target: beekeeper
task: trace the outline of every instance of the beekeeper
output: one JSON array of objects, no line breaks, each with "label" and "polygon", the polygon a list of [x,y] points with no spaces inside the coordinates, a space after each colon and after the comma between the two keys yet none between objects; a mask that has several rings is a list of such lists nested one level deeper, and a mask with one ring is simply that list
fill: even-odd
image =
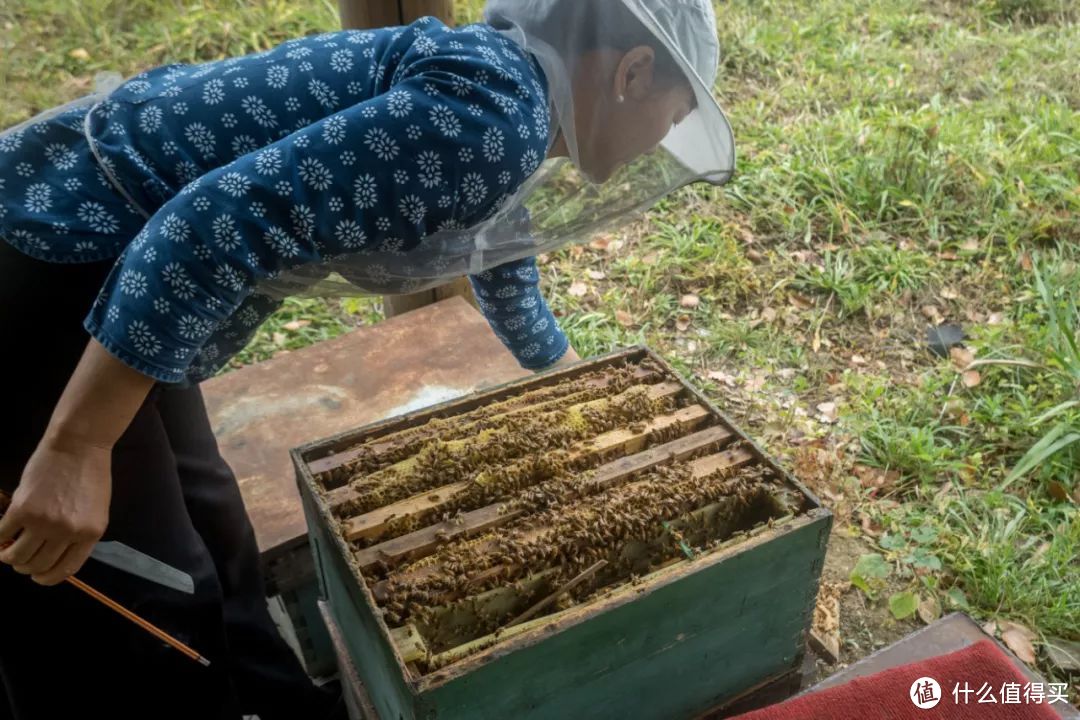
[{"label": "beekeeper", "polygon": [[[576,357],[539,291],[536,256],[628,218],[674,189],[695,181],[725,182],[735,164],[731,130],[711,93],[720,57],[710,0],[490,0],[481,24],[452,29],[429,17],[403,27],[299,37],[267,51],[205,64],[162,66],[0,134],[0,323],[8,343],[1,360],[9,422],[0,469],[0,487],[14,499],[0,526],[0,592],[6,617],[0,637],[0,684],[14,720],[39,720],[95,710],[109,717],[315,719],[333,714],[336,698],[314,689],[268,617],[254,536],[233,475],[218,453],[198,387],[245,345],[265,319],[291,294],[408,293],[468,274],[491,327],[526,368],[541,369]],[[193,575],[194,596],[158,587],[86,559],[98,539],[117,540]],[[74,573],[211,658],[211,668],[201,667],[65,587],[51,587]]]}]

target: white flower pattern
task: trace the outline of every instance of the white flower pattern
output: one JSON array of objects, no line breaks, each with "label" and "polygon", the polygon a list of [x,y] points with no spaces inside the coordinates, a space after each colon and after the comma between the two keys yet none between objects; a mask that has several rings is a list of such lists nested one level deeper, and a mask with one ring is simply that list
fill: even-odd
[{"label": "white flower pattern", "polygon": [[[11,157],[0,174],[0,231],[20,218],[41,217],[40,233],[12,227],[4,237],[31,253],[74,261],[120,258],[91,315],[121,358],[167,382],[207,377],[231,356],[277,303],[252,291],[260,278],[272,278],[304,262],[348,255],[363,262],[356,277],[374,287],[415,288],[409,254],[428,232],[459,232],[486,218],[540,165],[550,119],[543,80],[523,52],[483,25],[450,30],[432,20],[405,29],[331,33],[296,40],[244,58],[151,70],[123,85],[114,98],[16,133],[0,133],[0,157]],[[565,348],[565,340],[538,293],[535,262],[526,259],[472,278],[493,328],[530,368],[550,361]],[[146,196],[153,183],[169,183],[173,197],[146,221],[101,171],[122,179],[139,206],[159,207],[162,190]],[[101,156],[90,155],[82,129],[86,114]],[[434,273],[452,266],[451,258],[424,259]]]}]

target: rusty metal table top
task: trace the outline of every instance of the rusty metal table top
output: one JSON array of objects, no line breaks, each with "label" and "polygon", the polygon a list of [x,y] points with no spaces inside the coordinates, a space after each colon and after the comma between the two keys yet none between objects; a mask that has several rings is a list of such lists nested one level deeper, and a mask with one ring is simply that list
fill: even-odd
[{"label": "rusty metal table top", "polygon": [[222,455],[235,472],[264,560],[304,543],[307,532],[289,449],[407,411],[414,410],[528,375],[492,333],[485,319],[462,298],[452,298],[346,335],[211,379],[201,386]]}]

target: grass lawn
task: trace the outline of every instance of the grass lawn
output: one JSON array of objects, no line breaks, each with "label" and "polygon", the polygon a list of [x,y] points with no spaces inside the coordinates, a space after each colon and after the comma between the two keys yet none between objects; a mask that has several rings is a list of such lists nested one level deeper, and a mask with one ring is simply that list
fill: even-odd
[{"label": "grass lawn", "polygon": [[[733,0],[717,4],[724,59],[718,91],[735,127],[740,156],[738,175],[725,189],[686,188],[634,224],[542,259],[551,301],[582,356],[647,341],[709,390],[718,403],[785,460],[838,513],[837,537],[860,548],[832,573],[865,589],[845,590],[842,612],[874,618],[853,629],[842,621],[845,661],[954,607],[1023,628],[1008,637],[1022,654],[1029,628],[1040,670],[1065,680],[1046,659],[1044,644],[1057,638],[1080,640],[1080,310],[1080,72],[1080,12],[1073,0]],[[0,127],[87,91],[95,72],[114,69],[126,74],[167,61],[203,60],[265,48],[292,36],[336,28],[336,4],[323,0],[53,0],[9,0],[0,7]],[[237,362],[249,362],[343,332],[379,317],[377,299],[291,301]],[[966,347],[939,358],[924,347],[928,325],[959,324],[967,334]],[[476,17],[478,2],[459,3],[462,20]]]}]

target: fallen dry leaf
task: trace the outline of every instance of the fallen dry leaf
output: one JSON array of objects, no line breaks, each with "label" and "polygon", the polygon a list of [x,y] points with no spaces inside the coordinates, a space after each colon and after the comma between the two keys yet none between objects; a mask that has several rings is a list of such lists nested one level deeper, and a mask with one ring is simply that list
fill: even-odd
[{"label": "fallen dry leaf", "polygon": [[888,493],[893,490],[896,484],[901,478],[900,472],[896,470],[886,470],[859,464],[852,466],[852,471],[858,479],[861,486],[869,490],[871,496]]},{"label": "fallen dry leaf", "polygon": [[634,325],[634,320],[632,315],[626,311],[618,310],[615,313],[616,320],[619,324],[625,327],[630,327]]},{"label": "fallen dry leaf", "polygon": [[883,530],[880,525],[876,524],[870,516],[860,513],[860,525],[864,533],[870,537],[877,538],[881,535]]},{"label": "fallen dry leaf", "polygon": [[594,270],[588,270],[587,274],[591,280],[597,281],[602,280],[606,278],[606,274],[602,271]]},{"label": "fallen dry leaf", "polygon": [[645,265],[652,266],[650,265],[655,265],[659,258],[659,257],[657,252],[650,252],[641,258],[641,262]]},{"label": "fallen dry leaf", "polygon": [[833,402],[825,402],[817,405],[816,408],[820,414],[820,418],[823,422],[834,423],[838,420],[837,403]]},{"label": "fallen dry leaf", "polygon": [[1033,263],[1030,254],[1025,252],[1020,255],[1019,262],[1022,269],[1026,271],[1031,271],[1033,268]]},{"label": "fallen dry leaf", "polygon": [[577,281],[572,283],[568,290],[568,294],[575,297],[582,297],[586,295],[588,291],[588,288],[584,282]]},{"label": "fallen dry leaf", "polygon": [[1070,498],[1068,490],[1060,481],[1051,481],[1047,487],[1049,494],[1056,500],[1060,502],[1068,502]]},{"label": "fallen dry leaf", "polygon": [[1023,632],[1027,628],[1019,629],[1014,627],[1007,630],[1002,633],[1002,640],[1006,645],[1011,650],[1024,662],[1032,666],[1036,661],[1036,656],[1034,646],[1031,637],[1027,634],[1031,631]]},{"label": "fallen dry leaf", "polygon": [[90,59],[90,55],[86,49],[80,47],[72,50],[68,53],[69,57],[84,62],[88,61]]},{"label": "fallen dry leaf", "polygon": [[589,244],[590,249],[605,251],[614,238],[610,235],[597,235]]},{"label": "fallen dry leaf", "polygon": [[776,319],[777,315],[777,310],[771,307],[767,307],[762,310],[761,314],[761,318],[766,322],[772,322]]},{"label": "fallen dry leaf", "polygon": [[757,374],[752,376],[744,381],[744,389],[752,392],[760,389],[764,387],[766,380],[765,375],[761,374]]},{"label": "fallen dry leaf", "polygon": [[867,365],[867,359],[857,354],[853,354],[850,359],[851,363],[855,365]]},{"label": "fallen dry leaf", "polygon": [[678,317],[676,321],[676,329],[680,332],[684,332],[689,329],[692,322],[691,316],[687,314],[683,314]]},{"label": "fallen dry leaf", "polygon": [[762,253],[758,251],[753,249],[746,250],[746,256],[751,262],[758,263],[764,262],[765,258]]},{"label": "fallen dry leaf", "polygon": [[1004,621],[990,620],[982,625],[984,632],[995,637],[999,636],[1009,649],[1027,664],[1033,664],[1036,658],[1034,647],[1035,633],[1024,625],[1011,621]]},{"label": "fallen dry leaf", "polygon": [[282,327],[287,331],[294,332],[310,325],[312,321],[308,320],[294,320],[284,324]]},{"label": "fallen dry leaf", "polygon": [[988,314],[986,321],[988,325],[1002,325],[1005,321],[1003,313],[997,312]]},{"label": "fallen dry leaf", "polygon": [[941,605],[936,596],[930,595],[920,599],[917,611],[920,618],[928,625],[932,623],[941,617],[942,611]]},{"label": "fallen dry leaf", "polygon": [[955,346],[950,349],[950,356],[955,367],[959,370],[965,370],[974,360],[974,355],[969,349],[959,346]]},{"label": "fallen dry leaf", "polygon": [[962,374],[962,381],[965,387],[970,388],[978,386],[981,382],[981,374],[976,370],[968,370]]},{"label": "fallen dry leaf", "polygon": [[948,300],[956,300],[959,296],[956,290],[950,287],[946,287],[941,290],[941,297]]},{"label": "fallen dry leaf", "polygon": [[970,238],[961,243],[961,249],[965,251],[972,252],[978,251],[980,247],[978,240],[974,238]]},{"label": "fallen dry leaf", "polygon": [[736,383],[736,378],[733,376],[722,371],[714,370],[707,373],[706,377],[710,380],[721,383],[730,387],[735,387]]},{"label": "fallen dry leaf", "polygon": [[806,297],[797,293],[790,293],[788,297],[791,304],[798,309],[803,310],[808,310],[814,307],[813,301]]},{"label": "fallen dry leaf", "polygon": [[680,305],[682,308],[693,309],[698,307],[700,302],[699,296],[695,294],[684,294],[680,300]]},{"label": "fallen dry leaf", "polygon": [[929,320],[933,320],[940,316],[940,311],[936,306],[932,305],[925,305],[920,308],[922,315]]},{"label": "fallen dry leaf", "polygon": [[275,345],[284,345],[287,341],[287,337],[285,333],[279,332],[272,332],[272,340]]}]

